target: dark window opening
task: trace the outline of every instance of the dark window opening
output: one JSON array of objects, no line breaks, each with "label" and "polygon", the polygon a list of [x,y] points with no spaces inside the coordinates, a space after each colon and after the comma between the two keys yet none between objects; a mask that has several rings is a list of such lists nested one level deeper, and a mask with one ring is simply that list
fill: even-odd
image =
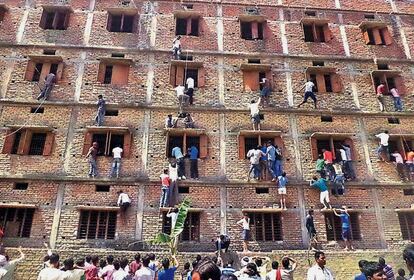
[{"label": "dark window opening", "polygon": [[172,157],[172,149],[176,147],[180,147],[180,148],[183,153],[186,151],[183,151],[183,136],[170,136],[168,140],[168,145],[169,149],[168,154],[169,157]]},{"label": "dark window opening", "polygon": [[388,118],[388,123],[391,124],[400,124],[400,122],[399,118],[395,118],[391,117],[392,118]]},{"label": "dark window opening", "polygon": [[55,13],[53,12],[45,12],[45,29],[53,29],[53,23],[55,15]]},{"label": "dark window opening", "polygon": [[[189,78],[189,77],[193,78],[194,82],[194,87],[198,87],[198,69],[194,69],[188,68],[185,70],[185,79]],[[186,81],[184,79],[183,83],[184,85]]]},{"label": "dark window opening", "polygon": [[258,38],[256,39],[262,40],[264,39],[263,34],[264,34],[263,30],[264,32],[264,24],[260,22],[259,22],[257,26],[258,30],[257,29],[258,34]]},{"label": "dark window opening", "polygon": [[125,54],[119,53],[113,53],[112,52],[111,57],[122,58],[126,57],[125,56]]},{"label": "dark window opening", "polygon": [[187,9],[193,9],[193,4],[183,4],[182,6],[186,8]]},{"label": "dark window opening", "polygon": [[129,136],[128,134],[117,132],[112,132],[108,131],[110,132],[93,133],[92,136],[92,143],[97,141],[98,145],[98,151],[97,155],[100,156],[112,156],[112,149],[119,146],[121,148],[125,150],[124,147],[124,141],[125,137]]},{"label": "dark window opening", "polygon": [[259,86],[260,90],[262,90],[264,85],[264,84],[260,82],[264,81],[262,80],[266,78],[266,73],[264,72],[259,72],[259,79],[258,83],[259,81]]},{"label": "dark window opening", "polygon": [[180,56],[180,60],[189,61],[193,61],[193,56],[188,55],[184,54],[181,54]]},{"label": "dark window opening", "polygon": [[96,185],[96,189],[95,187],[96,192],[109,192],[110,190],[110,185]]},{"label": "dark window opening", "polygon": [[332,122],[333,121],[333,117],[331,116],[321,116],[321,122]]},{"label": "dark window opening", "polygon": [[381,43],[378,45],[383,45],[387,44],[384,42],[386,42],[385,38],[384,31],[382,28],[380,31],[379,29],[379,34],[381,39]]},{"label": "dark window opening", "polygon": [[[325,222],[327,238],[328,241],[337,241],[342,240],[342,225],[340,217],[337,216],[332,213],[325,213]],[[349,213],[350,217],[351,240],[361,240],[361,235],[360,231],[358,213]]]},{"label": "dark window opening", "polygon": [[78,239],[114,239],[115,237],[117,216],[117,212],[113,211],[81,211],[80,216],[80,220],[78,230]]},{"label": "dark window opening", "polygon": [[324,76],[325,86],[326,92],[332,92],[332,90],[331,75],[329,74],[325,74]]},{"label": "dark window opening", "polygon": [[21,138],[22,133],[20,132],[22,131],[19,131],[15,133],[15,137],[13,145],[11,150],[11,154],[17,154]]},{"label": "dark window opening", "polygon": [[398,213],[399,222],[403,240],[407,240],[414,241],[414,212],[408,212],[406,213]]},{"label": "dark window opening", "polygon": [[185,194],[189,194],[190,190],[189,192],[189,187],[187,187],[179,186],[178,189],[178,193]]},{"label": "dark window opening", "polygon": [[261,187],[260,188],[256,187],[256,194],[268,194],[269,192],[269,188],[265,188]]},{"label": "dark window opening", "polygon": [[375,15],[373,14],[366,14],[365,13],[364,18],[370,20],[371,19],[375,19]]},{"label": "dark window opening", "polygon": [[66,30],[67,28],[69,13],[68,11],[48,11],[44,10],[42,14],[40,25],[41,28],[51,30]]},{"label": "dark window opening", "polygon": [[396,87],[395,79],[391,77],[387,77],[386,82],[387,80],[388,89],[391,89]]},{"label": "dark window opening", "polygon": [[371,45],[375,45],[375,40],[374,36],[373,31],[372,29],[367,29],[367,33],[368,33],[369,40],[368,44]]},{"label": "dark window opening", "polygon": [[404,189],[403,192],[403,194],[407,196],[412,195],[414,195],[414,189]]},{"label": "dark window opening", "polygon": [[107,133],[94,133],[92,139],[92,143],[95,142],[99,143],[98,144],[98,150],[97,155],[100,156],[105,155],[106,144],[107,138]]},{"label": "dark window opening", "polygon": [[315,42],[315,40],[313,31],[313,27],[312,23],[311,25],[304,24],[303,27],[304,32],[305,42]]},{"label": "dark window opening", "polygon": [[31,107],[30,113],[40,113],[40,114],[44,113],[44,107]]},{"label": "dark window opening", "polygon": [[14,189],[17,190],[26,190],[28,189],[28,185],[30,184],[26,183],[20,182],[18,183],[14,183]]},{"label": "dark window opening", "polygon": [[[180,236],[180,240],[183,241],[199,241],[200,235],[200,213],[198,212],[189,212],[186,219],[184,223],[184,228],[182,233]],[[163,221],[162,232],[168,234],[172,233],[171,232],[171,219],[165,216],[168,214],[164,212],[163,215]]]},{"label": "dark window opening", "polygon": [[388,64],[378,64],[377,66],[378,70],[389,70],[389,68]]},{"label": "dark window opening", "polygon": [[191,32],[187,35],[195,36],[199,36],[199,19],[194,19],[196,18],[192,19],[191,20]]},{"label": "dark window opening", "polygon": [[135,15],[115,14],[108,13],[108,19],[107,30],[110,32],[114,32],[133,33],[135,30],[136,20],[137,16]]},{"label": "dark window opening", "polygon": [[325,65],[324,61],[312,61],[312,65],[315,66],[325,66]]},{"label": "dark window opening", "polygon": [[324,27],[320,25],[316,25],[315,27],[316,33],[317,39],[318,37],[318,42],[325,42],[325,38]]},{"label": "dark window opening", "polygon": [[106,65],[105,69],[104,80],[104,84],[111,84],[112,79],[112,75],[113,67],[112,65]]},{"label": "dark window opening", "polygon": [[314,11],[305,11],[305,15],[307,16],[311,16],[315,17],[316,16],[316,12]]},{"label": "dark window opening", "polygon": [[57,75],[58,65],[59,64],[51,64],[51,66],[49,72],[49,73],[53,73],[53,74]]},{"label": "dark window opening", "polygon": [[256,149],[259,144],[259,140],[258,137],[245,137],[245,149],[246,153],[245,157],[247,160],[247,152],[252,149]]},{"label": "dark window opening", "polygon": [[105,116],[118,116],[118,110],[106,110],[105,112]]},{"label": "dark window opening", "polygon": [[242,39],[251,40],[252,38],[252,24],[249,22],[241,22],[241,37]]},{"label": "dark window opening", "polygon": [[318,154],[322,154],[322,150],[324,149],[330,151],[331,151],[330,141],[329,139],[325,140],[319,140],[318,138],[317,142],[317,146]]},{"label": "dark window opening", "polygon": [[261,62],[261,60],[259,59],[248,59],[248,63],[260,64]]},{"label": "dark window opening", "polygon": [[29,153],[29,155],[41,155],[43,154],[43,150],[45,145],[47,133],[33,133],[32,136],[30,144]]},{"label": "dark window opening", "polygon": [[38,81],[40,80],[40,76],[42,71],[43,65],[42,63],[36,63],[32,79],[32,81]]},{"label": "dark window opening", "polygon": [[187,19],[183,18],[177,18],[176,21],[176,35],[187,35]]},{"label": "dark window opening", "polygon": [[43,54],[46,55],[55,55],[56,54],[56,50],[43,50]]},{"label": "dark window opening", "polygon": [[112,153],[113,148],[117,147],[121,147],[122,149],[124,142],[124,135],[122,134],[113,134],[111,133],[110,137],[110,141],[109,150],[107,155],[110,156]]},{"label": "dark window opening", "polygon": [[0,22],[2,22],[3,21],[7,11],[2,7],[0,7]]},{"label": "dark window opening", "polygon": [[26,238],[30,237],[31,229],[33,221],[33,217],[35,209],[29,208],[0,208],[0,227],[3,229],[5,236],[10,237],[26,237]]},{"label": "dark window opening", "polygon": [[134,24],[135,16],[128,16],[126,15],[124,16],[122,32],[127,33],[132,33],[134,29]]},{"label": "dark window opening", "polygon": [[108,31],[115,32],[121,32],[122,16],[123,15],[110,15],[111,19],[111,23],[110,30]]},{"label": "dark window opening", "polygon": [[318,91],[318,85],[317,81],[316,76],[315,74],[310,74],[310,76],[309,76],[311,81],[313,82],[315,86],[314,87],[314,91],[316,90],[317,93]]},{"label": "dark window opening", "polygon": [[255,234],[255,241],[283,241],[282,226],[281,215],[278,213],[249,213],[251,226],[252,226],[252,230]]}]

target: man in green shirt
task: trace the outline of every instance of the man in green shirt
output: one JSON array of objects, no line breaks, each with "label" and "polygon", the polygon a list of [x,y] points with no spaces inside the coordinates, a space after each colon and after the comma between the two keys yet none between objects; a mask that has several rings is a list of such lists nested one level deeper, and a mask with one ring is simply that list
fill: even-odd
[{"label": "man in green shirt", "polygon": [[322,154],[319,154],[318,158],[316,162],[316,172],[320,174],[321,178],[325,178],[326,175],[325,170],[325,160],[323,158]]},{"label": "man in green shirt", "polygon": [[324,210],[328,208],[332,208],[331,204],[330,206],[329,193],[327,183],[328,180],[324,178],[322,178],[318,179],[315,175],[310,183],[310,186],[319,189],[320,193],[320,201],[323,205],[325,207],[321,210]]}]

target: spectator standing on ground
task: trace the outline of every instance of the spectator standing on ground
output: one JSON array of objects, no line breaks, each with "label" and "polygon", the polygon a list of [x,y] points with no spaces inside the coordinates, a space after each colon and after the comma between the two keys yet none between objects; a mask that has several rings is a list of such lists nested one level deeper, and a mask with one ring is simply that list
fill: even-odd
[{"label": "spectator standing on ground", "polygon": [[285,198],[287,193],[286,186],[288,182],[288,180],[284,171],[278,178],[278,194],[281,196],[280,201],[280,208],[284,210],[287,210]]},{"label": "spectator standing on ground", "polygon": [[365,265],[366,265],[368,261],[364,260],[360,260],[358,263],[359,268],[361,272],[361,274],[360,274],[356,276],[355,276],[354,280],[367,280],[367,279],[364,273],[363,274],[363,269]]},{"label": "spectator standing on ground", "polygon": [[117,204],[120,208],[121,212],[126,212],[129,207],[131,203],[131,200],[127,193],[123,192],[123,190],[120,190],[118,193],[119,197],[118,198]]},{"label": "spectator standing on ground", "polygon": [[142,260],[142,267],[138,270],[136,272],[134,278],[134,280],[154,280],[155,278],[155,271],[149,268],[150,261],[150,257],[149,255],[145,255]]},{"label": "spectator standing on ground", "polygon": [[240,220],[236,223],[241,226],[243,230],[242,230],[243,248],[243,252],[249,252],[248,249],[248,242],[250,239],[250,219],[247,213],[245,213],[243,219]]},{"label": "spectator standing on ground", "polygon": [[385,111],[384,94],[386,90],[384,83],[380,83],[377,88],[376,91],[377,99],[379,103],[381,113]]},{"label": "spectator standing on ground", "polygon": [[364,264],[363,271],[364,274],[368,280],[387,280],[387,277],[383,271],[379,263],[377,262],[367,262]]},{"label": "spectator standing on ground", "polygon": [[81,280],[85,273],[84,270],[74,268],[74,260],[71,258],[64,260],[64,272],[62,278],[62,279],[67,280]]},{"label": "spectator standing on ground", "polygon": [[113,280],[123,280],[129,275],[127,271],[125,269],[128,263],[128,260],[124,258],[119,261],[119,266],[116,264],[118,261],[114,262],[114,272],[112,276]]},{"label": "spectator standing on ground", "polygon": [[197,180],[199,179],[198,168],[198,158],[199,152],[196,146],[194,145],[193,145],[188,149],[188,153],[190,157],[190,177]]},{"label": "spectator standing on ground", "polygon": [[186,262],[183,267],[183,271],[181,273],[181,280],[187,280],[188,275],[191,270],[190,269],[190,263],[188,262]]},{"label": "spectator standing on ground", "polygon": [[[64,272],[59,269],[59,255],[54,253],[52,253],[49,257],[49,261],[50,265],[47,267],[41,270],[38,276],[37,280],[61,280]],[[85,279],[89,280],[88,278]]]},{"label": "spectator standing on ground", "polygon": [[134,261],[131,262],[129,266],[130,271],[129,272],[130,274],[135,275],[135,272],[140,269],[142,265],[141,260],[141,256],[138,252],[134,257]]},{"label": "spectator standing on ground", "polygon": [[407,280],[407,278],[405,278],[405,270],[401,268],[399,269],[398,270],[398,277],[397,275],[396,280]]},{"label": "spectator standing on ground", "polygon": [[163,269],[158,272],[158,280],[174,280],[174,275],[179,265],[179,264],[175,256],[172,256],[173,264],[172,268],[171,266],[170,268],[170,260],[167,258],[166,258],[162,261],[162,265]]},{"label": "spectator standing on ground", "polygon": [[[380,139],[380,144],[377,151],[378,156],[380,160],[388,162],[390,161],[389,148],[389,135],[387,130],[385,130],[385,131],[376,135],[375,136]],[[385,154],[385,158],[384,156]]]},{"label": "spectator standing on ground", "polygon": [[250,168],[248,174],[248,181],[250,181],[250,176],[252,171],[253,171],[255,180],[259,180],[260,178],[260,165],[259,167],[261,157],[267,155],[261,151],[261,147],[260,145],[255,148],[257,149],[252,149],[248,151],[247,156],[250,160]]},{"label": "spectator standing on ground", "polygon": [[99,280],[98,271],[99,258],[97,255],[93,255],[91,259],[91,265],[85,269],[86,280]]},{"label": "spectator standing on ground", "polygon": [[310,97],[313,101],[315,110],[317,107],[317,99],[315,94],[313,91],[315,87],[315,84],[310,80],[308,80],[301,89],[301,90],[305,89],[304,100],[298,106],[298,108],[305,103],[307,103],[307,102]]},{"label": "spectator standing on ground", "polygon": [[258,271],[256,264],[252,263],[248,263],[243,271],[243,272],[238,279],[241,280],[261,280],[261,277],[259,272]]},{"label": "spectator standing on ground", "polygon": [[306,220],[305,225],[307,229],[310,243],[311,248],[314,249],[317,245],[317,236],[316,227],[315,229],[313,214],[314,216],[314,211],[313,209],[309,209],[308,211],[308,215],[306,216]]},{"label": "spectator standing on ground", "polygon": [[25,256],[22,250],[22,249],[21,245],[18,249],[18,251],[20,254],[19,258],[12,260],[7,260],[6,256],[2,255],[0,255],[0,279],[5,280],[13,280],[14,278],[14,272],[17,265],[25,259]]},{"label": "spectator standing on ground", "polygon": [[54,73],[50,73],[46,75],[44,82],[44,86],[39,95],[37,98],[37,100],[38,100],[42,99],[47,100],[56,82],[56,76]]},{"label": "spectator standing on ground", "polygon": [[170,179],[168,175],[168,169],[164,169],[163,174],[160,175],[161,183],[162,187],[161,187],[160,206],[160,208],[166,207],[168,202],[169,189],[170,185]]},{"label": "spectator standing on ground", "polygon": [[390,91],[391,94],[393,98],[394,105],[395,111],[401,112],[403,110],[403,106],[400,94],[398,90],[394,87],[392,87]]},{"label": "spectator standing on ground", "polygon": [[123,150],[120,146],[121,145],[118,145],[112,149],[113,159],[111,169],[110,177],[114,177],[116,174],[116,178],[119,178],[120,171],[121,165],[121,161]]},{"label": "spectator standing on ground", "polygon": [[313,187],[317,188],[320,192],[320,201],[323,206],[324,206],[322,210],[324,210],[328,208],[332,208],[330,204],[329,193],[327,183],[328,180],[324,178],[323,178],[318,179],[315,175],[310,183],[310,186]]},{"label": "spectator standing on ground", "polygon": [[98,126],[102,126],[104,122],[104,120],[106,109],[106,102],[103,98],[103,95],[99,94],[101,95],[98,95],[97,109],[97,114],[95,118],[96,125]]},{"label": "spectator standing on ground", "polygon": [[324,253],[320,251],[316,251],[318,252],[315,252],[315,265],[308,269],[307,276],[307,280],[334,280],[334,277],[332,273],[326,266],[326,258]]},{"label": "spectator standing on ground", "polygon": [[176,161],[178,168],[178,179],[180,180],[184,180],[186,179],[185,174],[185,167],[184,156],[180,147],[177,146],[172,149],[172,158],[173,156],[176,160]]},{"label": "spectator standing on ground", "polygon": [[113,266],[114,259],[113,255],[108,255],[106,259],[107,263],[104,267],[101,272],[102,273],[101,277],[106,280],[108,278],[107,276],[114,271],[114,264]]},{"label": "spectator standing on ground", "polygon": [[189,95],[189,104],[192,105],[193,105],[194,86],[194,79],[192,77],[188,77],[186,80],[187,92],[188,97]]},{"label": "spectator standing on ground", "polygon": [[88,157],[89,168],[90,166],[88,175],[93,178],[97,176],[98,173],[97,168],[97,160],[98,148],[98,144],[97,142],[93,142],[91,147],[90,147],[88,152],[86,156],[87,159]]},{"label": "spectator standing on ground", "polygon": [[265,280],[281,280],[281,270],[279,268],[279,263],[277,261],[273,261],[271,264],[271,271],[266,274]]},{"label": "spectator standing on ground", "polygon": [[234,274],[236,271],[234,267],[233,266],[233,259],[229,259],[227,264],[221,269],[221,275],[224,276],[234,275]]},{"label": "spectator standing on ground", "polygon": [[405,262],[410,275],[411,275],[411,279],[410,277],[409,280],[414,280],[414,244],[410,244],[406,246],[403,252],[403,258]]},{"label": "spectator standing on ground", "polygon": [[382,257],[380,257],[378,263],[379,265],[382,269],[385,275],[387,280],[395,280],[395,276],[393,270],[391,266],[387,264],[386,263],[385,259]]},{"label": "spectator standing on ground", "polygon": [[250,105],[249,103],[250,114],[253,126],[253,130],[260,130],[260,115],[259,106],[261,102],[261,98],[259,97],[258,101],[252,100],[251,101]]},{"label": "spectator standing on ground", "polygon": [[293,276],[295,270],[297,266],[297,261],[292,258],[285,256],[284,258],[283,256],[281,263],[282,263],[281,276],[281,280],[292,280],[294,279]]},{"label": "spectator standing on ground", "polygon": [[351,240],[350,218],[350,216],[347,210],[347,206],[343,206],[342,209],[338,209],[340,212],[340,214],[337,213],[335,208],[333,208],[333,211],[336,216],[340,217],[341,221],[342,233],[342,239],[344,240],[345,244],[345,250],[354,250]]}]

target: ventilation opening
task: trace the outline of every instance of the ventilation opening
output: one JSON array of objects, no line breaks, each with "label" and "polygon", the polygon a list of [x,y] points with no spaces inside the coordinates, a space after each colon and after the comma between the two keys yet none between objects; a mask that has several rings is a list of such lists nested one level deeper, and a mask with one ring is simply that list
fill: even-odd
[{"label": "ventilation opening", "polygon": [[308,16],[316,17],[314,16],[316,16],[316,12],[314,11],[305,11],[305,15]]},{"label": "ventilation opening", "polygon": [[124,58],[125,56],[125,54],[117,53],[113,53],[112,52],[111,57],[120,58]]},{"label": "ventilation opening", "polygon": [[17,190],[27,190],[28,188],[28,183],[15,183],[14,185],[14,189]]},{"label": "ventilation opening", "polygon": [[256,194],[268,194],[269,192],[269,188],[265,188],[261,187],[260,188],[256,188]]},{"label": "ventilation opening", "polygon": [[322,61],[313,61],[312,64],[314,66],[325,66],[324,62]]},{"label": "ventilation opening", "polygon": [[378,70],[389,70],[389,68],[388,64],[378,64],[377,66]]},{"label": "ventilation opening", "polygon": [[260,64],[261,62],[261,60],[259,59],[248,59],[248,63]]},{"label": "ventilation opening", "polygon": [[187,55],[180,55],[180,60],[189,61],[193,61],[193,56]]},{"label": "ventilation opening", "polygon": [[399,118],[388,118],[388,123],[391,124],[400,124],[400,122]]},{"label": "ventilation opening", "polygon": [[407,196],[412,195],[414,195],[414,189],[404,189],[403,192],[403,194]]},{"label": "ventilation opening", "polygon": [[56,54],[56,50],[43,50],[43,54],[46,55],[55,55]]},{"label": "ventilation opening", "polygon": [[366,19],[371,20],[375,19],[375,15],[373,14],[365,14],[364,17]]},{"label": "ventilation opening", "polygon": [[331,116],[321,116],[321,122],[332,122],[333,121],[333,117]]},{"label": "ventilation opening", "polygon": [[105,112],[105,116],[118,116],[118,110],[106,110]]},{"label": "ventilation opening", "polygon": [[110,185],[96,185],[96,192],[109,192],[110,190]]},{"label": "ventilation opening", "polygon": [[183,4],[182,6],[186,9],[193,9],[193,4]]},{"label": "ventilation opening", "polygon": [[44,113],[44,107],[31,107],[31,111],[29,112],[34,113]]},{"label": "ventilation opening", "polygon": [[181,193],[189,194],[189,187],[178,187],[178,192]]}]

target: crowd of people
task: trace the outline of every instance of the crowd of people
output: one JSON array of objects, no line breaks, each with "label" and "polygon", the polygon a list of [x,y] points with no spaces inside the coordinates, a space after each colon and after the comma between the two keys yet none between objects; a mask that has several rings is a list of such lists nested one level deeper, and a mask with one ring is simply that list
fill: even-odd
[{"label": "crowd of people", "polygon": [[[49,249],[47,255],[44,257],[37,280],[173,280],[179,277],[183,280],[291,280],[295,279],[320,280],[330,280],[339,279],[327,266],[328,259],[325,253],[321,251],[314,251],[314,264],[309,263],[306,275],[296,275],[298,268],[306,269],[306,265],[301,268],[301,263],[289,256],[282,257],[280,261],[272,260],[268,257],[258,256],[244,256],[240,259],[234,254],[228,253],[228,246],[219,247],[214,257],[203,257],[198,254],[194,260],[185,262],[182,267],[175,256],[157,259],[155,253],[149,253],[141,256],[138,252],[132,260],[124,256],[118,257],[111,255],[102,258],[97,255],[89,255],[83,258],[76,259],[69,257],[61,262],[60,256]],[[354,280],[414,280],[414,244],[410,244],[402,251],[408,274],[403,267],[395,271],[382,257],[375,261],[361,260],[357,263],[361,272],[355,276]],[[20,257],[11,261],[4,251],[0,256],[0,279],[14,279],[15,267],[27,258],[19,247]]]}]

